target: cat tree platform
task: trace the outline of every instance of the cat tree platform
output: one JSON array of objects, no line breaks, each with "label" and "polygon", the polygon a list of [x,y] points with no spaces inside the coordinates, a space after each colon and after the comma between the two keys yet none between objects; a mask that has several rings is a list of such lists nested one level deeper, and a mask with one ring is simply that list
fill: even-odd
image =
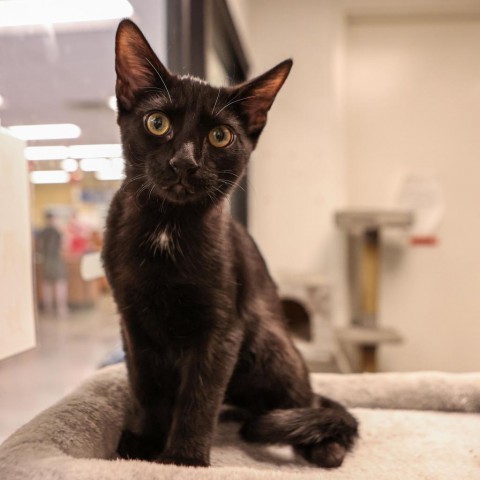
[{"label": "cat tree platform", "polygon": [[121,431],[128,425],[130,402],[125,367],[121,364],[101,370],[75,391],[22,427],[0,446],[0,479],[5,480],[128,480],[134,479],[151,480],[171,479],[234,480],[246,479],[279,480],[317,480],[322,477],[331,480],[426,480],[479,479],[480,462],[480,374],[412,373],[360,374],[312,374],[312,380],[315,390],[345,403],[360,420],[360,438],[356,446],[339,469],[324,472],[294,455],[290,447],[251,445],[242,441],[237,434],[239,424],[222,422],[218,427],[212,452],[212,467],[199,469],[116,459],[115,452]]}]

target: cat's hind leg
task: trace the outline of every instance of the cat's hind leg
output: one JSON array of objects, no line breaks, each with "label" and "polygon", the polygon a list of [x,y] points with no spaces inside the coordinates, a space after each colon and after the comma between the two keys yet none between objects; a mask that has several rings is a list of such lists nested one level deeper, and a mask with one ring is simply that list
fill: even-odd
[{"label": "cat's hind leg", "polygon": [[321,467],[330,468],[341,466],[346,454],[352,447],[358,434],[358,424],[356,419],[340,404],[324,397],[314,395],[309,384],[308,373],[302,358],[283,329],[277,324],[270,322],[267,328],[260,332],[255,340],[242,353],[227,392],[227,399],[233,404],[249,410],[253,415],[244,422],[240,435],[247,441],[274,444],[289,444],[309,461]]}]

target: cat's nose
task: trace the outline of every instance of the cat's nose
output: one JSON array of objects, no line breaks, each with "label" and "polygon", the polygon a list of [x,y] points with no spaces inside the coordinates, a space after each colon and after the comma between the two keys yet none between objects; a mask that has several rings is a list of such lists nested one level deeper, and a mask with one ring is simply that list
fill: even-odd
[{"label": "cat's nose", "polygon": [[179,175],[191,175],[197,171],[199,167],[196,161],[192,158],[181,156],[183,157],[176,157],[172,158],[169,162],[170,167]]}]

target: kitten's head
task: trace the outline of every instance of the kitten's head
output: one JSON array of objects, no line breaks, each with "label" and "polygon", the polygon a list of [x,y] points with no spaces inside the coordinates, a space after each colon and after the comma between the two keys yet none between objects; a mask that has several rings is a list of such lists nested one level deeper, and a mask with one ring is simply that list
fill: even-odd
[{"label": "kitten's head", "polygon": [[198,79],[173,75],[161,63],[136,25],[127,19],[119,24],[116,39],[116,91],[118,107],[118,118],[126,162],[126,182],[136,185],[136,192],[147,192],[149,198],[160,198],[171,203],[180,204],[196,202],[215,202],[229,193],[244,173],[247,162],[266,123],[267,115],[276,95],[289,73],[293,61],[286,60],[264,74],[250,81],[237,86],[221,88],[213,87]]}]

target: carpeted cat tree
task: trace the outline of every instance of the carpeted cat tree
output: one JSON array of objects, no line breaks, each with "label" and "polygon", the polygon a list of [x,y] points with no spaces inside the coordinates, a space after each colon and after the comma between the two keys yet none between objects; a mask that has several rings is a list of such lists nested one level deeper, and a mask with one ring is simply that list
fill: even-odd
[{"label": "carpeted cat tree", "polygon": [[480,480],[480,374],[410,373],[366,374],[339,375],[335,374],[313,374],[312,379],[315,390],[338,400],[349,406],[360,421],[360,438],[354,450],[338,470],[322,470],[314,467],[294,455],[290,447],[251,445],[242,441],[237,434],[238,423],[220,423],[212,452],[212,467],[205,469],[115,459],[115,450],[122,429],[128,425],[130,402],[124,364],[102,369],[75,391],[22,427],[0,446],[0,480],[58,480],[131,480],[190,479],[213,480],[225,479],[302,480],[312,479],[399,480],[443,480]]}]

